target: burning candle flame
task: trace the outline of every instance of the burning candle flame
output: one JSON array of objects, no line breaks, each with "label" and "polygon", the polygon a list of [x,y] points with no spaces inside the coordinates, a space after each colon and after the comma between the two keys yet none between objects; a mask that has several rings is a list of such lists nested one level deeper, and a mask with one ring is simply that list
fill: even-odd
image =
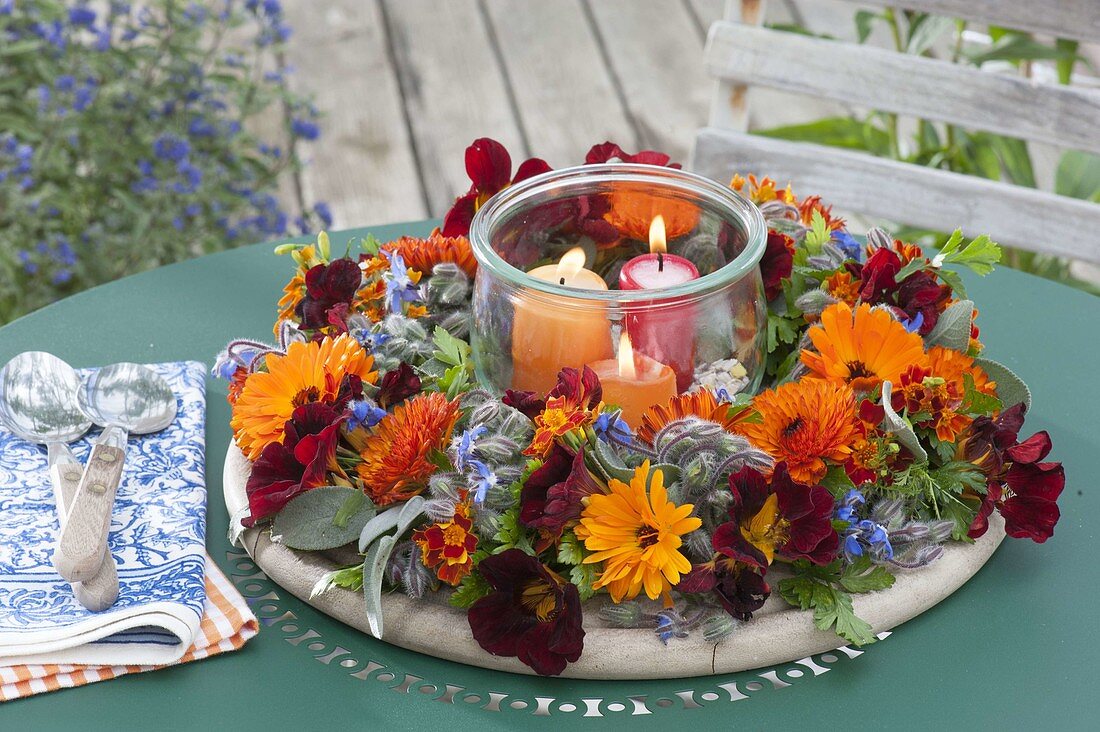
[{"label": "burning candle flame", "polygon": [[558,262],[557,269],[557,275],[561,284],[563,285],[583,268],[586,260],[586,255],[582,247],[574,247],[565,253]]},{"label": "burning candle flame", "polygon": [[667,253],[665,224],[663,216],[658,215],[653,218],[650,226],[649,233],[650,253]]},{"label": "burning candle flame", "polygon": [[618,355],[618,373],[621,378],[635,379],[637,375],[636,370],[633,348],[628,334],[624,329],[620,336]]}]

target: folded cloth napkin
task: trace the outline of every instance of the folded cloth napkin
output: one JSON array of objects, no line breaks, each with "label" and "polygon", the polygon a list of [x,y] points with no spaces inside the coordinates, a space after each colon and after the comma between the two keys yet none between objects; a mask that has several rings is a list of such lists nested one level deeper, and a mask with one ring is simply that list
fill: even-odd
[{"label": "folded cloth napkin", "polygon": [[[258,633],[258,623],[244,599],[208,556],[206,566],[206,607],[194,643],[176,663],[184,663],[239,649],[249,639]],[[69,664],[63,665],[50,664],[0,667],[0,702],[64,688],[68,688],[110,679],[127,674],[154,670],[164,666],[140,665],[87,666]]]},{"label": "folded cloth napkin", "polygon": [[[89,612],[78,603],[69,584],[56,573],[51,560],[59,527],[45,450],[0,429],[0,666],[31,664],[156,665],[176,662],[195,644],[206,600],[205,573],[206,492],[204,470],[205,367],[196,361],[150,365],[168,382],[177,399],[177,418],[168,428],[156,434],[131,438],[112,518],[109,548],[118,566],[120,592],[116,604],[104,612]],[[87,458],[94,432],[71,446],[81,462]]]}]

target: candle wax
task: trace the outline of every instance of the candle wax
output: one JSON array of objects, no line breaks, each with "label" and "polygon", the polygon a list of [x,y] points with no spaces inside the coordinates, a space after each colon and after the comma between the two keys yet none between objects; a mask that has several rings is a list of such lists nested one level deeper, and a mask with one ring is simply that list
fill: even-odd
[{"label": "candle wax", "polygon": [[603,390],[603,401],[610,405],[617,405],[622,408],[621,416],[635,431],[641,424],[642,415],[650,406],[666,403],[677,394],[676,374],[671,368],[639,353],[634,353],[636,376],[621,376],[619,359],[609,359],[590,364],[600,380]]},{"label": "candle wax", "polygon": [[[625,319],[625,325],[635,350],[671,367],[676,374],[676,383],[678,391],[686,391],[692,383],[694,376],[695,328],[695,305],[667,300],[656,300],[629,306]],[[691,261],[677,255],[648,253],[635,257],[625,264],[620,273],[620,290],[657,290],[674,286],[699,278],[699,271]]]},{"label": "candle wax", "polygon": [[[608,358],[613,354],[610,329],[606,308],[601,304],[563,296],[538,294],[540,298],[526,297],[521,292],[515,301],[512,340],[513,370],[512,389],[531,391],[543,395],[556,385],[558,372],[565,367],[582,368],[585,364]],[[600,276],[586,268],[566,275],[562,284],[561,268],[554,263],[531,270],[528,274],[543,280],[581,289],[608,290],[607,285]]]}]

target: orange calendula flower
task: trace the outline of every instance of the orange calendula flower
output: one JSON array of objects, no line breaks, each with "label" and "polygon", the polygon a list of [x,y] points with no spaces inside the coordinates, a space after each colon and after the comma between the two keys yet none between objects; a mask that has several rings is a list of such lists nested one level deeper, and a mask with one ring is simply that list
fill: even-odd
[{"label": "orange calendula flower", "polygon": [[932,374],[957,385],[960,395],[964,389],[964,374],[970,374],[973,379],[975,389],[985,395],[996,396],[996,382],[991,380],[983,369],[974,363],[974,359],[967,355],[958,351],[940,346],[935,346],[928,350],[928,354]]},{"label": "orange calendula flower", "polygon": [[267,444],[281,442],[285,424],[297,406],[313,402],[331,403],[335,400],[345,376],[355,375],[367,383],[374,383],[378,373],[371,370],[373,359],[353,338],[345,335],[337,338],[324,338],[321,342],[291,343],[286,354],[268,354],[265,358],[266,371],[257,371],[248,377],[233,406],[231,424],[237,444],[249,459],[254,461]]},{"label": "orange calendula flower", "polygon": [[695,507],[691,504],[677,505],[669,500],[663,484],[663,473],[656,469],[650,479],[650,467],[647,461],[635,470],[630,485],[614,479],[609,482],[610,493],[591,495],[574,532],[592,554],[584,560],[584,564],[603,563],[603,570],[593,586],[596,590],[606,586],[614,603],[636,597],[643,589],[650,599],[664,598],[666,607],[672,604],[670,591],[691,568],[691,563],[680,551],[683,536],[699,528],[702,522],[691,514]]},{"label": "orange calendula flower", "polygon": [[380,507],[407,500],[418,494],[426,487],[428,478],[438,469],[430,458],[433,452],[442,450],[450,441],[455,423],[460,415],[457,401],[451,401],[441,392],[422,393],[396,407],[369,432],[362,436],[357,433],[349,433],[348,438],[363,459],[356,469],[368,496]]},{"label": "orange calendula flower", "polygon": [[382,246],[382,252],[399,252],[407,267],[429,275],[437,264],[448,262],[456,264],[472,279],[476,274],[477,262],[473,255],[469,239],[465,236],[444,237],[440,232],[434,232],[427,238],[422,238],[405,236],[390,242]]},{"label": "orange calendula flower", "polygon": [[524,451],[525,455],[543,457],[549,452],[555,438],[562,436],[584,424],[590,417],[589,413],[563,396],[548,400],[544,409],[534,420],[535,426],[535,434],[531,443]]},{"label": "orange calendula flower", "polygon": [[848,386],[816,379],[802,379],[761,393],[754,398],[753,405],[762,415],[761,422],[743,424],[739,430],[752,443],[779,461],[786,461],[790,475],[796,482],[815,485],[828,471],[826,460],[844,463],[851,453],[853,444],[860,435],[854,393]]},{"label": "orange calendula flower", "polygon": [[456,506],[455,514],[450,521],[432,524],[413,533],[412,539],[420,547],[423,564],[435,571],[440,580],[452,586],[457,586],[472,569],[472,556],[478,544],[478,538],[472,530],[471,510],[469,504],[461,503]]},{"label": "orange calendula flower", "polygon": [[902,372],[912,365],[928,367],[928,358],[925,354],[921,337],[915,333],[911,333],[885,309],[874,309],[868,304],[861,304],[854,312],[848,304],[841,302],[830,306],[821,313],[819,325],[809,328],[808,334],[817,351],[802,350],[801,361],[811,372],[810,377],[848,384],[856,391],[869,391],[886,380],[896,383]]},{"label": "orange calendula flower", "polygon": [[859,296],[861,281],[857,279],[849,272],[841,270],[826,279],[824,283],[824,290],[838,300],[846,303],[850,306],[854,306]]},{"label": "orange calendula flower", "polygon": [[654,405],[648,408],[642,416],[642,423],[637,432],[638,439],[648,444],[652,444],[654,438],[659,431],[668,424],[692,415],[719,424],[728,431],[733,431],[734,426],[743,421],[752,414],[752,410],[747,408],[731,412],[731,405],[727,402],[720,403],[710,389],[701,389],[694,392],[679,394],[663,405]]}]

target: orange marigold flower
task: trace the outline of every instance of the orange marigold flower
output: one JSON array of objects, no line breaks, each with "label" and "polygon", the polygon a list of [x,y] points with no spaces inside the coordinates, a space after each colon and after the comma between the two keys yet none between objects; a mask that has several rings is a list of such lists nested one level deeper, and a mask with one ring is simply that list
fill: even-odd
[{"label": "orange marigold flower", "polygon": [[785,189],[777,189],[775,181],[767,176],[758,180],[755,175],[749,175],[747,179],[749,190],[745,193],[746,178],[738,174],[731,179],[730,187],[749,198],[752,202],[758,205],[774,200],[779,200],[788,204],[794,204],[796,200],[789,184]]},{"label": "orange marigold flower", "polygon": [[734,426],[746,419],[753,411],[747,408],[735,411],[731,415],[731,405],[727,402],[719,403],[713,392],[708,389],[701,389],[694,392],[679,394],[663,405],[653,405],[642,414],[641,426],[637,430],[637,438],[650,445],[658,431],[670,423],[693,415],[719,424],[728,431],[734,431]]},{"label": "orange marigold flower", "polygon": [[231,406],[235,404],[243,389],[248,377],[250,374],[249,369],[239,366],[233,373],[228,386],[227,401]]},{"label": "orange marigold flower", "polygon": [[928,354],[932,374],[957,385],[960,394],[964,394],[964,374],[969,373],[973,379],[975,390],[987,395],[996,396],[997,383],[991,380],[983,369],[974,363],[974,359],[968,355],[955,350],[939,346],[935,346],[928,350]]},{"label": "orange marigold flower", "polygon": [[404,236],[382,246],[381,250],[385,252],[398,252],[407,266],[422,273],[430,275],[437,264],[448,262],[456,264],[472,279],[476,274],[477,262],[473,255],[469,239],[465,236],[444,237],[440,232],[434,232],[427,238]]},{"label": "orange marigold flower", "polygon": [[958,435],[970,425],[972,418],[956,412],[963,400],[964,390],[961,375],[957,381],[946,379],[927,368],[912,366],[903,373],[896,387],[892,400],[895,410],[906,409],[911,417],[915,415],[924,415],[917,424],[934,429],[939,440],[953,443]]},{"label": "orange marigold flower", "polygon": [[824,285],[827,292],[838,300],[846,303],[853,307],[858,299],[862,282],[847,271],[842,270],[837,272],[825,280]]},{"label": "orange marigold flower", "polygon": [[442,450],[450,441],[455,423],[460,415],[458,402],[449,400],[442,392],[422,393],[400,405],[384,417],[370,432],[361,437],[356,433],[348,433],[349,440],[364,459],[356,468],[365,490],[377,506],[384,506],[407,500],[418,494],[426,487],[428,479],[438,467],[429,459],[433,452]]},{"label": "orange marigold flower", "polygon": [[534,420],[535,426],[535,435],[530,445],[524,450],[524,454],[539,457],[545,457],[552,446],[554,439],[566,434],[584,424],[591,417],[586,410],[571,403],[566,397],[562,396],[548,400],[544,409]]},{"label": "orange marigold flower", "polygon": [[286,354],[268,354],[265,358],[265,371],[257,371],[249,376],[234,405],[231,423],[236,443],[249,459],[254,461],[267,444],[282,441],[284,426],[296,407],[311,402],[332,403],[336,398],[344,377],[350,375],[359,376],[365,383],[374,383],[378,373],[371,370],[373,359],[353,338],[345,335],[337,338],[325,338],[319,342],[298,342],[290,344]]},{"label": "orange marigold flower", "polygon": [[284,287],[283,294],[277,304],[279,311],[278,318],[272,331],[278,336],[281,321],[293,319],[298,305],[304,297],[306,292],[304,272],[299,270]]},{"label": "orange marigold flower", "polygon": [[440,580],[452,586],[457,586],[472,569],[472,556],[478,544],[478,538],[472,530],[471,510],[469,504],[464,502],[457,505],[454,515],[450,521],[432,524],[413,533],[412,539],[420,547],[423,563],[434,571]]},{"label": "orange marigold flower", "polygon": [[844,219],[832,216],[832,206],[827,206],[822,204],[820,196],[814,195],[806,198],[799,205],[799,211],[801,223],[806,226],[812,226],[814,212],[820,213],[827,225],[830,231],[836,231],[845,227],[845,223]]},{"label": "orange marigold flower", "polygon": [[815,379],[802,379],[761,393],[754,398],[753,405],[762,417],[761,422],[743,424],[739,431],[755,445],[779,461],[786,461],[791,477],[801,483],[814,486],[828,471],[826,460],[843,463],[851,453],[853,444],[860,434],[853,391],[846,385]]},{"label": "orange marigold flower", "polygon": [[860,304],[855,311],[846,303],[841,302],[830,306],[822,312],[819,324],[809,329],[808,334],[817,351],[802,350],[801,361],[812,372],[810,376],[850,385],[855,391],[869,391],[886,380],[896,383],[902,372],[912,365],[926,367],[928,363],[921,337],[915,333],[911,333],[884,308],[873,309],[866,303]]},{"label": "orange marigold flower", "polygon": [[702,520],[692,516],[693,504],[677,505],[669,500],[663,484],[664,474],[658,469],[650,477],[650,465],[647,461],[636,469],[629,485],[613,478],[609,483],[609,493],[591,495],[574,532],[592,554],[585,558],[584,564],[603,563],[603,570],[592,587],[596,590],[606,586],[614,603],[636,597],[643,589],[650,599],[664,598],[665,606],[671,606],[670,588],[680,583],[681,576],[691,571],[691,563],[680,551],[683,536],[699,528]]}]

